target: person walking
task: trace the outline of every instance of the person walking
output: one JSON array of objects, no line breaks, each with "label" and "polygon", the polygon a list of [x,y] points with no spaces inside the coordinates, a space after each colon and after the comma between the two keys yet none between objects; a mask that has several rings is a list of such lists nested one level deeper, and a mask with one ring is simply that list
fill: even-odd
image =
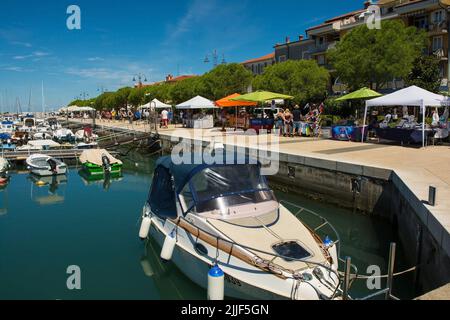
[{"label": "person walking", "polygon": [[118,116],[118,115],[117,111],[113,108],[111,112],[112,121],[115,122],[117,120]]},{"label": "person walking", "polygon": [[293,116],[293,134],[299,136],[301,136],[301,121],[302,115],[299,104],[294,107]]},{"label": "person walking", "polygon": [[163,127],[167,129],[168,129],[169,116],[169,112],[165,109],[161,112],[161,121],[162,119],[161,127]]}]

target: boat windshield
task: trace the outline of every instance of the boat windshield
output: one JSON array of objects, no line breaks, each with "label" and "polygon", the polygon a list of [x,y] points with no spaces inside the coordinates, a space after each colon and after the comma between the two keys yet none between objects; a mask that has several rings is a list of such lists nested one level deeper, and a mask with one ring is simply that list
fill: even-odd
[{"label": "boat windshield", "polygon": [[232,166],[220,166],[208,168],[195,175],[184,189],[182,195],[186,205],[186,209],[195,209],[196,213],[201,213],[215,211],[223,215],[227,214],[228,208],[240,205],[270,201],[276,200],[274,194],[270,189],[265,178],[260,175],[260,168],[256,165],[236,165]]}]

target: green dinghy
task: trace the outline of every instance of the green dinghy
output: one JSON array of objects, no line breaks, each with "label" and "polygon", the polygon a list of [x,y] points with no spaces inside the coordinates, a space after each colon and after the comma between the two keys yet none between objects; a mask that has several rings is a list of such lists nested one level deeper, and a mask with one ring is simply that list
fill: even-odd
[{"label": "green dinghy", "polygon": [[94,177],[99,179],[103,178],[107,174],[111,176],[120,176],[122,173],[123,163],[119,160],[115,158],[107,151],[103,149],[93,149],[91,150],[85,150],[80,157],[80,161],[83,167],[83,169],[89,176]]}]

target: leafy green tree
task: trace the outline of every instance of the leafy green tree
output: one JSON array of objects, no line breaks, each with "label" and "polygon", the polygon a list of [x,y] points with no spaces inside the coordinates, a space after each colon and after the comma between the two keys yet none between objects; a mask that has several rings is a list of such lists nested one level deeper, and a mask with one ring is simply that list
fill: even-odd
[{"label": "leafy green tree", "polygon": [[208,88],[205,81],[204,77],[192,77],[194,78],[189,78],[171,85],[170,92],[170,97],[173,104],[178,104],[188,100],[198,95],[204,96],[208,98],[211,98],[208,93]]},{"label": "leafy green tree", "polygon": [[95,103],[95,98],[87,100],[78,99],[71,102],[70,102],[68,106],[77,106],[81,107],[90,106],[94,103]]},{"label": "leafy green tree", "polygon": [[145,88],[132,88],[128,96],[128,101],[132,106],[136,108],[140,106],[144,101],[145,93]]},{"label": "leafy green tree", "polygon": [[438,58],[434,56],[421,56],[415,61],[412,69],[406,80],[407,86],[415,85],[425,89],[432,92],[439,93],[439,89],[441,84],[440,67],[440,62]]},{"label": "leafy green tree", "polygon": [[224,64],[218,66],[203,76],[205,82],[209,91],[207,95],[209,99],[217,100],[232,94],[235,93],[245,93],[252,81],[253,77],[252,73],[241,64],[234,63],[230,64]]},{"label": "leafy green tree", "polygon": [[161,83],[161,84],[151,86],[144,89],[144,102],[147,103],[156,98],[157,99],[165,103],[166,103],[170,102],[171,96],[170,98],[170,93],[171,87],[174,85],[165,83]]},{"label": "leafy green tree", "polygon": [[127,108],[128,104],[128,98],[132,90],[133,89],[129,87],[125,87],[118,90],[114,95],[114,104],[115,104],[114,108]]},{"label": "leafy green tree", "polygon": [[398,20],[382,21],[381,29],[370,29],[363,25],[354,29],[343,37],[336,47],[328,52],[328,58],[342,80],[348,84],[352,90],[360,88],[364,86],[370,86],[376,90],[382,87],[395,78],[400,78],[405,79],[413,68],[414,62],[421,54],[426,47],[428,42],[428,38],[425,32],[414,27],[406,27],[402,21]]},{"label": "leafy green tree", "polygon": [[261,90],[266,90],[293,96],[296,103],[306,103],[312,101],[319,101],[325,98],[329,82],[329,72],[324,68],[319,66],[316,61],[310,60],[304,60],[296,61],[290,60],[285,62],[273,65],[266,68],[263,74],[254,78],[253,85],[254,89]]}]

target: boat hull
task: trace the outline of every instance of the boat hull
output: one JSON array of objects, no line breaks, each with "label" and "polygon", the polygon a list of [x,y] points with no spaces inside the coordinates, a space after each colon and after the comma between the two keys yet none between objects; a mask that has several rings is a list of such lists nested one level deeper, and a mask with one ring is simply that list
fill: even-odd
[{"label": "boat hull", "polygon": [[37,167],[29,166],[29,169],[31,173],[35,175],[40,176],[46,177],[46,176],[65,175],[67,172],[67,167],[58,167],[55,172],[53,170],[52,172],[50,168],[41,168]]},{"label": "boat hull", "polygon": [[[206,290],[208,283],[207,274],[211,267],[212,263],[208,263],[202,260],[197,258],[186,251],[177,246],[174,251],[172,261],[184,275],[197,285]],[[287,300],[287,297],[283,297],[261,289],[248,284],[226,274],[225,277],[225,295],[230,298],[244,300],[252,300],[256,299],[261,300]],[[162,248],[165,238],[164,234],[160,232],[152,225],[151,234],[152,237]],[[205,292],[205,299],[207,298]]]},{"label": "boat hull", "polygon": [[[248,300],[317,300],[321,299],[314,287],[319,288],[325,291],[323,286],[315,280],[309,283],[299,282],[293,279],[284,279],[245,263],[199,240],[194,238],[179,227],[178,232],[178,241],[173,254],[172,261],[179,269],[183,273],[192,281],[202,288],[206,289],[208,284],[207,275],[209,270],[215,263],[217,254],[218,256],[219,265],[225,273],[225,296],[230,298]],[[172,232],[176,227],[173,223],[168,220],[164,221],[153,216],[150,234],[162,248],[166,236]],[[195,247],[197,244],[201,244],[207,250],[207,254],[199,254]],[[326,292],[331,296],[332,292]],[[338,283],[337,279],[334,280]]]},{"label": "boat hull", "polygon": [[[83,165],[83,170],[88,174],[91,176],[96,177],[102,177],[105,175],[105,171],[103,167],[90,163],[86,163],[84,164]],[[123,165],[118,163],[116,164],[112,164],[111,167],[109,174],[113,176],[116,176],[121,174]]]}]

